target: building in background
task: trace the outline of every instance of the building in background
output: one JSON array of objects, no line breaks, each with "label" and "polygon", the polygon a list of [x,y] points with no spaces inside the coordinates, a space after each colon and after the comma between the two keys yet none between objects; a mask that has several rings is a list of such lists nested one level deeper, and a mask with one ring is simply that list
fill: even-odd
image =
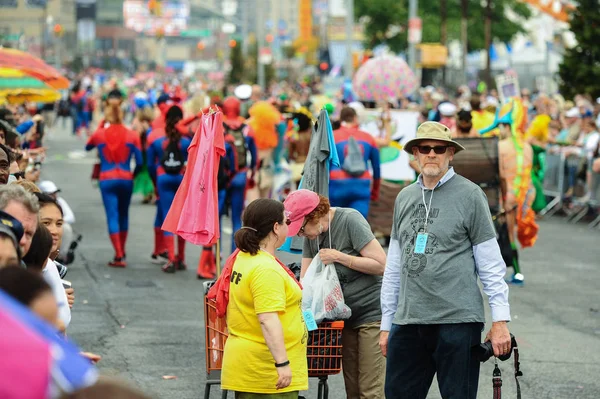
[{"label": "building in background", "polygon": [[61,64],[68,61],[72,56],[66,49],[75,48],[77,41],[76,26],[75,0],[0,0],[0,43],[9,47],[17,48],[43,58],[51,64]]}]

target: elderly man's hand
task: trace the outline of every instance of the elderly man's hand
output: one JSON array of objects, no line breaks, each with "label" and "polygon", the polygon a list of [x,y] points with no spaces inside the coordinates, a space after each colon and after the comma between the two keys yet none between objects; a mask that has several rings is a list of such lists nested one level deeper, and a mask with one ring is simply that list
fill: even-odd
[{"label": "elderly man's hand", "polygon": [[497,322],[493,322],[492,327],[488,333],[486,337],[486,341],[491,341],[495,357],[497,357],[508,354],[510,352],[511,344],[511,339],[507,324],[505,321],[499,321]]}]

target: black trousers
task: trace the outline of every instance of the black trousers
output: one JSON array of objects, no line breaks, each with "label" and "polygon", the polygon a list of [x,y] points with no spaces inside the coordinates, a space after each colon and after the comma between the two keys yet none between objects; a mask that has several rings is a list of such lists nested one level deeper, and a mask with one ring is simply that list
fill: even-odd
[{"label": "black trousers", "polygon": [[482,323],[465,323],[461,324],[413,325],[392,325],[389,336],[387,358],[385,389],[386,399],[425,399],[436,373],[440,392],[444,399],[476,399],[478,386],[480,363],[472,354],[471,347],[481,343]]}]

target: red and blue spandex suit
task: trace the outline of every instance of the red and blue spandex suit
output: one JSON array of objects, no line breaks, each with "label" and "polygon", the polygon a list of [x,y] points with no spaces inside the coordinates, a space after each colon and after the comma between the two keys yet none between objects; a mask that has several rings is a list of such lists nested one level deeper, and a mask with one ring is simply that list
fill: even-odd
[{"label": "red and blue spandex suit", "polygon": [[373,172],[372,176],[368,169],[364,172],[362,176],[354,177],[347,173],[340,167],[332,166],[330,171],[329,198],[333,207],[342,207],[353,208],[357,210],[367,219],[371,199],[376,199],[379,193],[380,175],[380,157],[379,150],[372,136],[355,128],[347,127],[342,127],[334,132],[335,143],[341,165],[343,165],[348,149],[348,143],[350,136],[353,136],[362,150],[364,160],[367,166],[370,164]]},{"label": "red and blue spandex suit", "polygon": [[87,152],[97,147],[100,160],[100,168],[99,185],[105,210],[109,234],[114,248],[116,258],[123,258],[125,254],[125,247],[128,230],[128,216],[133,187],[133,174],[130,169],[131,158],[135,156],[136,166],[141,166],[143,162],[142,158],[140,138],[138,134],[120,124],[115,124],[99,128],[89,139],[86,146]]},{"label": "red and blue spandex suit", "polygon": [[[169,143],[169,138],[164,135],[159,135],[159,137],[152,141],[147,150],[147,164],[150,174],[155,180],[157,185],[159,214],[164,218],[168,213],[176,193],[183,179],[185,171],[185,167],[182,168],[179,174],[169,174],[165,172],[161,161],[165,151]],[[173,233],[168,232],[164,232],[164,244],[171,262],[184,262],[184,255],[185,241],[179,237],[178,241],[178,255],[175,257]],[[178,147],[183,159],[187,162],[188,148],[191,142],[188,137],[184,136],[180,138]]]}]

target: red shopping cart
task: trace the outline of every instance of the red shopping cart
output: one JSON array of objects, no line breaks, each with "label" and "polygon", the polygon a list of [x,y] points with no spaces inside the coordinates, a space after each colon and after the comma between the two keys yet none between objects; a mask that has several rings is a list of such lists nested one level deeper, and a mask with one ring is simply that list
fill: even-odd
[{"label": "red shopping cart", "polygon": [[[309,377],[319,378],[318,393],[318,399],[328,399],[328,376],[340,373],[342,368],[342,331],[344,327],[344,321],[326,322],[320,324],[318,329],[309,333],[307,351],[308,372]],[[204,399],[209,399],[212,385],[220,385],[220,373],[222,366],[224,348],[228,335],[227,326],[224,318],[217,317],[215,301],[205,297],[205,338],[206,370],[209,377],[205,383]],[[228,392],[223,390],[221,399],[226,399]]]}]

